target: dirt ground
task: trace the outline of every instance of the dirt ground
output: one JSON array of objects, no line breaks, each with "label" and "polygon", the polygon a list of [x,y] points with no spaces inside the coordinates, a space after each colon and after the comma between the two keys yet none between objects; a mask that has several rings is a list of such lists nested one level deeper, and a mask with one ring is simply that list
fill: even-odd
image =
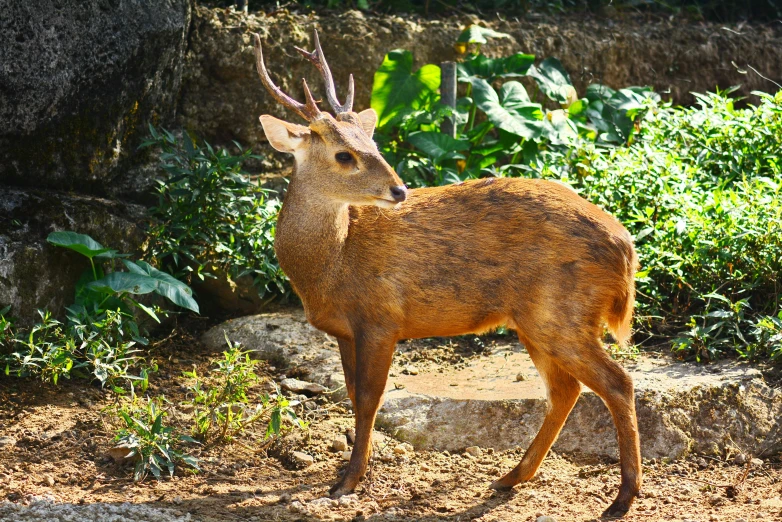
[{"label": "dirt ground", "polygon": [[[487,484],[514,466],[523,454],[523,449],[498,452],[484,447],[480,456],[442,452],[403,450],[392,437],[378,433],[370,471],[356,493],[337,503],[324,498],[346,462],[340,452],[331,449],[332,441],[352,426],[353,420],[348,402],[332,403],[326,395],[308,401],[300,411],[311,424],[307,432],[294,432],[270,446],[262,442],[262,430],[247,432],[230,444],[194,451],[200,458],[202,471],[197,474],[180,468],[172,480],[132,482],[132,469],[116,465],[107,453],[112,446],[111,418],[101,410],[111,405],[113,394],[82,382],[62,382],[57,386],[0,376],[0,437],[14,437],[16,446],[0,446],[0,501],[25,502],[36,496],[48,496],[58,501],[76,504],[128,502],[171,508],[198,521],[390,520],[531,521],[544,514],[558,521],[595,520],[614,497],[619,483],[618,463],[569,455],[549,454],[535,479],[508,492],[493,492]],[[725,521],[752,520],[782,521],[782,462],[779,456],[762,456],[762,461],[737,466],[733,455],[718,457],[697,455],[680,462],[645,461],[645,479],[641,497],[624,519],[629,520]],[[185,416],[175,407],[187,397],[181,373],[196,366],[201,374],[215,354],[209,353],[191,336],[180,334],[154,348],[161,370],[152,377],[149,395],[165,394],[172,406],[171,423],[185,427]],[[397,368],[413,361],[421,371],[436,371],[436,363],[458,365],[463,358],[481,357],[481,340],[463,339],[445,346],[429,340],[418,343],[430,349],[426,358],[416,356],[418,346],[402,345]],[[291,452],[302,451],[314,457],[314,464],[298,470]],[[270,376],[279,377],[279,370],[265,365]]]}]

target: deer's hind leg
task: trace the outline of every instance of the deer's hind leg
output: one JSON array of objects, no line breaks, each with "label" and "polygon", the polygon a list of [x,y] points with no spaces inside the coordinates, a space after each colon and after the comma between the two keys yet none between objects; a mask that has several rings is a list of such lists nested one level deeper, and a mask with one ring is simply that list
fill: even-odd
[{"label": "deer's hind leg", "polygon": [[504,476],[490,485],[492,489],[508,489],[519,483],[530,480],[534,476],[552,445],[558,436],[570,412],[578,399],[581,389],[580,382],[558,366],[553,357],[522,339],[532,359],[546,386],[548,402],[548,409],[542,426],[518,465]]}]

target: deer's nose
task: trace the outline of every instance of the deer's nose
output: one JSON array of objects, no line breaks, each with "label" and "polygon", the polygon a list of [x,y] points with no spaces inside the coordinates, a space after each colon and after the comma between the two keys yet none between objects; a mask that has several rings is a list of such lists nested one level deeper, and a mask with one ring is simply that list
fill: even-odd
[{"label": "deer's nose", "polygon": [[397,203],[405,201],[407,193],[407,188],[404,184],[399,186],[391,187],[390,191],[393,198]]}]

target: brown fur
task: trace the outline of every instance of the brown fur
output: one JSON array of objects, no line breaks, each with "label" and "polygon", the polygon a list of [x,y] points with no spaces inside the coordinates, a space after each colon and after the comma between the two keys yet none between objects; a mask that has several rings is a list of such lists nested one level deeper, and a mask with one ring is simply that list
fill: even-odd
[{"label": "brown fur", "polygon": [[[506,325],[516,330],[546,383],[550,407],[543,426],[518,466],[491,486],[505,489],[533,477],[580,394],[580,382],[594,390],[608,405],[618,431],[623,480],[618,496],[607,512],[613,515],[625,514],[640,488],[641,466],[632,381],[627,373],[608,357],[600,341],[606,323],[622,344],[629,338],[634,296],[634,274],[638,263],[630,235],[619,222],[560,183],[528,179],[482,179],[449,186],[411,190],[403,203],[393,206],[388,191],[402,182],[379,154],[361,115],[350,113],[335,120],[326,114],[307,127],[295,126],[263,115],[262,121],[273,146],[296,155],[296,167],[279,217],[275,246],[279,261],[303,303],[310,323],[338,338],[348,390],[356,412],[357,439],[346,473],[332,491],[336,496],[352,491],[367,468],[372,427],[384,390],[395,344],[400,339],[475,333]],[[347,166],[335,161],[336,152],[349,151],[356,161]]]}]

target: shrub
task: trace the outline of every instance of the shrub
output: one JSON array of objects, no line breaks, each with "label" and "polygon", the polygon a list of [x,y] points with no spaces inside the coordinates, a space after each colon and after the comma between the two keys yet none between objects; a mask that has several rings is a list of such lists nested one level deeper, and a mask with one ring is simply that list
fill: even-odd
[{"label": "shrub", "polygon": [[232,343],[226,338],[229,349],[223,353],[223,358],[211,361],[213,368],[206,379],[199,377],[195,369],[191,372],[185,372],[184,376],[191,380],[189,405],[193,408],[193,434],[202,441],[215,443],[230,440],[233,435],[241,432],[258,422],[266,422],[265,439],[281,433],[285,429],[284,420],[288,421],[291,425],[305,428],[307,424],[298,418],[293,409],[295,403],[291,403],[278,391],[273,394],[263,393],[258,396],[258,402],[251,405],[250,392],[251,388],[259,383],[259,378],[254,371],[258,361],[251,359],[248,352],[241,351],[238,345]]},{"label": "shrub", "polygon": [[134,481],[141,482],[150,472],[158,481],[165,470],[170,476],[174,475],[176,464],[182,463],[198,471],[198,459],[182,450],[182,443],[199,443],[188,436],[179,434],[175,428],[163,424],[166,413],[163,407],[165,399],[161,397],[141,399],[133,395],[131,400],[123,402],[117,407],[115,412],[122,425],[115,435],[114,440],[118,448],[127,449],[126,457],[136,462],[134,473]]},{"label": "shrub", "polygon": [[[105,247],[89,236],[66,231],[52,233],[46,238],[50,243],[76,251],[88,258],[91,266],[80,278],[75,288],[75,303],[68,307],[66,325],[54,319],[48,311],[39,311],[41,319],[25,336],[14,332],[13,323],[6,317],[10,308],[0,311],[0,356],[7,375],[36,376],[56,384],[60,378],[74,376],[97,379],[103,385],[117,386],[121,381],[141,381],[142,388],[146,388],[149,368],[142,367],[139,375],[130,374],[132,370],[144,362],[134,345],[147,343],[134,316],[134,310],[140,310],[159,323],[160,308],[145,305],[137,300],[140,295],[155,293],[176,304],[197,312],[199,308],[192,298],[192,291],[183,283],[141,261],[128,260],[126,255]],[[117,260],[128,270],[119,272]]]},{"label": "shrub", "polygon": [[166,174],[158,180],[158,204],[150,210],[152,218],[146,257],[180,278],[193,274],[202,279],[224,274],[233,279],[246,275],[251,276],[260,296],[272,291],[284,294],[288,292],[287,281],[276,260],[273,249],[276,218],[281,203],[277,200],[268,198],[269,191],[250,181],[241,166],[243,161],[256,157],[246,150],[236,157],[223,150],[215,151],[207,142],[200,146],[186,134],[179,141],[168,131],[159,132],[150,125],[151,139],[141,147],[156,146],[162,150],[161,165]]}]

